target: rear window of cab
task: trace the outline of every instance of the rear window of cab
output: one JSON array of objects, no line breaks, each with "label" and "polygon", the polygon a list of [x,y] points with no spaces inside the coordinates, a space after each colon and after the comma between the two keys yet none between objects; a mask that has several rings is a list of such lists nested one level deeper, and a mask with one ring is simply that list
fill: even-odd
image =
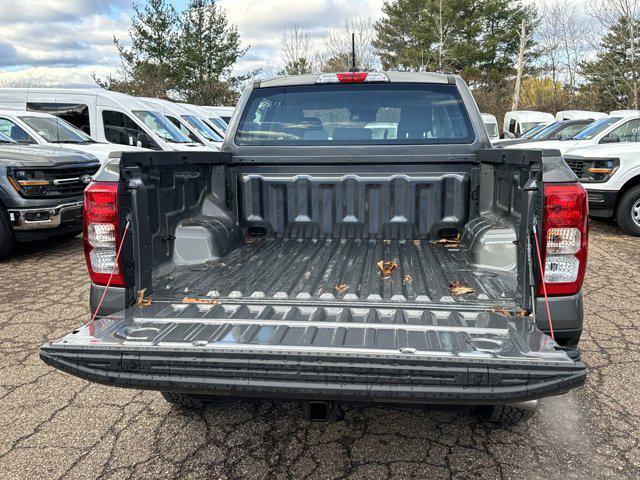
[{"label": "rear window of cab", "polygon": [[371,84],[361,83],[258,88],[252,91],[240,120],[235,137],[235,142],[237,146],[298,145],[383,145],[406,144],[468,144],[474,141],[475,135],[464,104],[455,85],[446,84],[404,83],[397,84],[381,83]]}]

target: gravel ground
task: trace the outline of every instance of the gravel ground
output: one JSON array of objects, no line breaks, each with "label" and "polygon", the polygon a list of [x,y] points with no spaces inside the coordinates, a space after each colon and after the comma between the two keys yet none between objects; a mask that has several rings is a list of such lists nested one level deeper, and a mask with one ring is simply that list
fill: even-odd
[{"label": "gravel ground", "polygon": [[640,478],[640,314],[640,239],[623,235],[615,225],[593,221],[589,264],[585,292],[586,318],[581,351],[589,369],[586,386],[561,397],[545,399],[539,412],[529,423],[506,429],[481,424],[469,409],[443,411],[384,408],[349,408],[344,421],[326,424],[308,423],[296,403],[231,401],[199,411],[185,411],[169,405],[157,393],[111,388],[89,383],[49,368],[38,359],[38,348],[43,342],[62,336],[88,317],[88,283],[80,239],[22,248],[15,257],[0,264],[0,478],[175,478],[410,478],[484,478],[551,479]]}]

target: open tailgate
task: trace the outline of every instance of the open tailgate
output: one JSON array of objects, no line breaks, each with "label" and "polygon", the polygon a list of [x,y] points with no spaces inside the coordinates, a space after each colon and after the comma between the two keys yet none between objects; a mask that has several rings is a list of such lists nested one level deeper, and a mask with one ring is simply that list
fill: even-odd
[{"label": "open tailgate", "polygon": [[585,366],[567,356],[552,339],[537,329],[528,317],[507,317],[496,312],[414,308],[365,308],[361,305],[333,307],[309,304],[277,303],[249,303],[245,301],[236,303],[226,301],[222,304],[155,302],[146,308],[132,307],[118,315],[97,320],[55,342],[43,345],[39,354],[46,363],[74,375],[96,382],[123,387],[242,396],[375,402],[446,403],[508,403],[563,393],[585,382]]}]

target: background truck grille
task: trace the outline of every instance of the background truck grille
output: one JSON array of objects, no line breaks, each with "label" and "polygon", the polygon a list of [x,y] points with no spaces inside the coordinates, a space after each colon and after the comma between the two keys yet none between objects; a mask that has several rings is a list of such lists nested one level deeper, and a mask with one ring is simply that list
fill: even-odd
[{"label": "background truck grille", "polygon": [[[20,192],[22,196],[30,198],[61,198],[77,196],[81,195],[92,177],[97,171],[99,167],[99,163],[92,163],[75,166],[67,166],[51,168],[27,168],[15,169],[12,173],[13,178],[20,187]],[[49,182],[45,185],[28,186],[25,183],[33,180]]]},{"label": "background truck grille", "polygon": [[581,159],[569,157],[565,156],[564,159],[567,164],[576,175],[580,178],[583,176],[585,162]]}]

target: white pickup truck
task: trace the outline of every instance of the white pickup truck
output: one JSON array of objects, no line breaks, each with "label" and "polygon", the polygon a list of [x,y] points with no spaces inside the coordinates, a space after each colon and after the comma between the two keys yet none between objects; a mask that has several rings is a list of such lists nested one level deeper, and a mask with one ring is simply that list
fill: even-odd
[{"label": "white pickup truck", "polygon": [[[570,139],[564,140],[533,142],[527,143],[527,148],[534,148],[557,149],[563,154],[575,148],[586,147],[603,144],[609,145],[630,142],[636,142],[640,140],[640,115],[626,116],[620,116],[610,116],[595,121]],[[503,148],[521,148],[521,145],[510,145]]]},{"label": "white pickup truck", "polygon": [[608,218],[614,217],[621,228],[626,232],[633,235],[640,236],[640,143],[635,142],[612,145],[602,145],[573,149],[567,152],[564,156],[565,161],[576,174],[587,191],[590,215],[596,217]]}]

